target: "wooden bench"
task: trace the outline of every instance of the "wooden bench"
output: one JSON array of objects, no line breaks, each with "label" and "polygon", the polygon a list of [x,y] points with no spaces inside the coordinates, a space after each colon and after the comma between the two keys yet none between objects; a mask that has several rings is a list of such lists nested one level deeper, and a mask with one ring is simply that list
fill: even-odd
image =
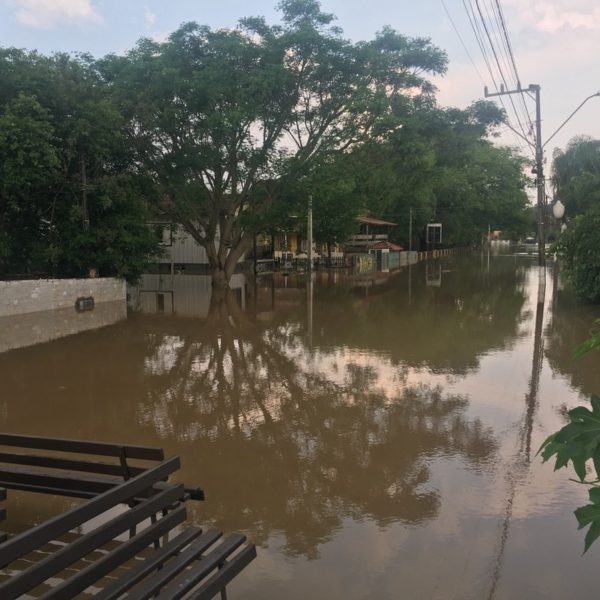
[{"label": "wooden bench", "polygon": [[[180,469],[179,457],[163,461],[114,485],[67,511],[0,544],[0,569],[10,577],[0,584],[0,599],[10,600],[32,593],[37,597],[60,600],[72,598],[84,592],[100,600],[126,598],[130,600],[151,598],[160,593],[160,598],[181,598],[208,599],[219,593],[225,598],[225,586],[257,556],[255,546],[245,544],[245,536],[234,534],[221,541],[221,534],[216,531],[203,532],[197,527],[182,528],[170,541],[166,537],[182,526],[186,518],[185,501],[190,498],[183,485],[166,483],[168,477]],[[58,549],[26,564],[24,569],[14,566],[54,541],[59,543]],[[69,484],[66,491],[92,493],[89,487],[76,488]],[[60,540],[76,531],[75,539],[67,543]],[[47,483],[37,481],[35,485],[45,488]],[[25,489],[26,482],[19,482],[19,489]]]},{"label": "wooden bench", "polygon": [[[57,438],[0,433],[0,487],[84,498],[91,498],[143,472],[152,466],[164,460],[164,453],[161,448],[86,441]],[[204,491],[196,487],[186,487],[186,492],[193,500],[204,500]]]},{"label": "wooden bench", "polygon": [[[71,598],[90,588],[93,598],[150,598],[160,592],[162,598],[211,598],[219,592],[225,599],[225,587],[256,555],[255,547],[247,544],[244,536],[235,533],[223,539],[219,532],[184,526],[187,500],[204,500],[204,493],[200,488],[167,481],[180,467],[178,456],[165,461],[162,448],[0,433],[0,501],[6,497],[6,488],[81,498],[84,503],[5,541],[0,537],[0,599],[18,598],[29,593],[46,598]],[[6,514],[5,509],[0,507],[0,521]],[[43,587],[49,579],[52,585]]]}]

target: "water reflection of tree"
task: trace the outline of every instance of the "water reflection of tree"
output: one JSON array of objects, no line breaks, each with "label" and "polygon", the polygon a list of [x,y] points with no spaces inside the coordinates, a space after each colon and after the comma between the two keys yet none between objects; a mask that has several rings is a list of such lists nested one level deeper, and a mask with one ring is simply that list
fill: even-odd
[{"label": "water reflection of tree", "polygon": [[571,294],[567,291],[555,290],[556,295],[552,302],[552,310],[551,319],[546,331],[546,356],[552,369],[562,375],[569,380],[572,386],[588,397],[600,390],[600,372],[598,368],[598,358],[593,353],[578,360],[573,360],[573,352],[575,348],[590,336],[590,332],[596,319],[600,318],[600,311],[596,308],[577,304]]},{"label": "water reflection of tree", "polygon": [[526,266],[516,265],[511,257],[499,257],[493,261],[489,272],[471,259],[442,262],[442,287],[423,286],[424,268],[422,264],[413,267],[411,275],[413,279],[411,301],[408,305],[408,269],[394,280],[395,289],[387,285],[385,293],[350,299],[334,287],[321,290],[315,310],[315,345],[327,349],[341,345],[364,348],[368,347],[388,354],[395,360],[417,367],[426,367],[436,372],[463,374],[478,366],[480,356],[491,351],[505,348],[521,334],[519,327],[529,317],[522,312],[526,297],[525,284]]},{"label": "water reflection of tree", "polygon": [[254,540],[263,542],[274,532],[283,532],[288,553],[316,557],[317,546],[328,539],[346,517],[360,518],[367,516],[382,526],[397,521],[416,523],[436,516],[440,500],[436,491],[426,485],[429,479],[428,461],[439,455],[459,455],[473,464],[487,459],[496,447],[489,431],[464,416],[467,400],[426,386],[389,391],[377,386],[378,369],[355,363],[345,364],[343,376],[335,382],[312,363],[296,324],[282,321],[263,328],[247,320],[230,298],[215,304],[207,323],[171,322],[171,329],[160,346],[150,343],[145,361],[147,372],[147,394],[139,416],[165,436],[177,438],[181,444],[189,442],[197,459],[197,470],[206,486],[219,499],[200,511],[200,519],[209,515],[220,527],[249,530]]},{"label": "water reflection of tree", "polygon": [[[308,350],[303,319],[274,314],[267,324],[243,316],[230,297],[214,303],[209,320],[134,317],[121,324],[0,355],[0,377],[3,383],[2,423],[9,431],[157,445],[182,456],[182,480],[205,486],[208,502],[189,506],[198,522],[212,520],[224,530],[244,530],[261,543],[280,532],[288,553],[315,557],[319,544],[330,538],[345,518],[371,518],[382,527],[392,522],[418,523],[436,516],[441,499],[431,483],[429,466],[434,457],[455,455],[472,465],[488,459],[496,446],[490,432],[464,415],[468,400],[425,387],[408,387],[402,378],[395,389],[386,378],[385,362],[363,364],[360,353],[372,358],[374,336],[355,346],[362,352],[336,354],[337,373],[316,360],[334,356],[327,345]],[[346,317],[345,327],[351,329],[355,298],[340,294],[339,309]],[[315,321],[326,327],[321,304],[315,307]],[[392,367],[397,358],[392,355],[387,365]]]}]

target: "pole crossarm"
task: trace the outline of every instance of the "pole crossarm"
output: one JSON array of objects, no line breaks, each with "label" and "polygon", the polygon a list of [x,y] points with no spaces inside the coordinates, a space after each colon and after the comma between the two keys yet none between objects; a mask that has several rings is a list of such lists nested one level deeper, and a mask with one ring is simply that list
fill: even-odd
[{"label": "pole crossarm", "polygon": [[485,97],[492,97],[508,95],[513,94],[522,94],[531,91],[535,91],[536,87],[540,87],[532,84],[527,88],[522,88],[520,87],[514,90],[501,90],[500,92],[492,93],[488,92],[487,87],[485,87],[484,92]]},{"label": "pole crossarm", "polygon": [[[528,88],[523,88],[519,85],[518,89],[512,90],[506,90],[501,86],[501,92],[491,93],[489,92],[487,86],[484,89],[484,96],[487,98],[496,97],[513,94],[523,94],[527,92],[534,92],[539,89],[539,85],[530,84]],[[536,148],[536,144],[529,139],[518,131],[507,121],[505,125],[529,145],[534,148]]]},{"label": "pole crossarm", "polygon": [[589,96],[582,101],[577,107],[565,120],[554,132],[545,142],[542,147],[543,149],[550,141],[566,124],[583,106],[585,104],[592,98],[596,97],[600,97],[600,91]]}]

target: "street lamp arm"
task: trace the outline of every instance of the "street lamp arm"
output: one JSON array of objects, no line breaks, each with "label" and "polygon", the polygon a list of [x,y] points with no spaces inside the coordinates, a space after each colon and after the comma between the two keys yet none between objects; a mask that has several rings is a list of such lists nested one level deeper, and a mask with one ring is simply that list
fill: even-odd
[{"label": "street lamp arm", "polygon": [[564,126],[582,107],[582,106],[592,98],[600,96],[600,92],[595,93],[589,96],[585,99],[581,103],[567,118],[545,142],[542,147],[542,150],[550,141]]}]

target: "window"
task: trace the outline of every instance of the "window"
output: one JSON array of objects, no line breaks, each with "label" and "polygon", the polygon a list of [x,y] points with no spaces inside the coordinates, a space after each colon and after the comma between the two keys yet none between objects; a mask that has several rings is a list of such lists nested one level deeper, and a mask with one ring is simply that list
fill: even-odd
[{"label": "window", "polygon": [[172,236],[172,228],[171,224],[159,223],[152,223],[150,225],[154,231],[157,238],[161,246],[171,246],[173,241]]},{"label": "window", "polygon": [[442,244],[442,223],[431,223],[427,225],[427,244]]}]

